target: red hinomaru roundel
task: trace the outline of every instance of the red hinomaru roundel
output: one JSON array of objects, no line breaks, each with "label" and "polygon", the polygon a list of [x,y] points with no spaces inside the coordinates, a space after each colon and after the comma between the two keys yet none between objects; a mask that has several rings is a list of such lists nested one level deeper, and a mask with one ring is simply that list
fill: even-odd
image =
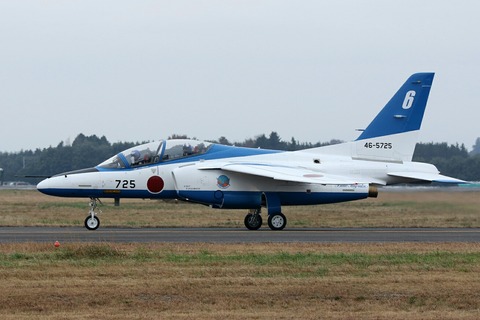
[{"label": "red hinomaru roundel", "polygon": [[147,187],[150,193],[159,193],[163,190],[164,186],[164,182],[162,178],[158,176],[153,176],[149,178],[147,182]]}]

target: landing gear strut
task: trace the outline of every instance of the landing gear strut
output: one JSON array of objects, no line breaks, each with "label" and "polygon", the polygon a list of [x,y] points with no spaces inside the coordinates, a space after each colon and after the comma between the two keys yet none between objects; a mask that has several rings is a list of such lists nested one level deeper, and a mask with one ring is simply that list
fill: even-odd
[{"label": "landing gear strut", "polygon": [[[89,207],[90,207],[89,212],[89,216],[87,216],[84,223],[85,227],[89,230],[95,230],[99,227],[100,223],[100,221],[98,217],[97,216],[97,211],[96,213],[97,207],[97,201],[101,203],[100,199],[94,198],[90,198]],[[98,209],[98,213],[101,213],[101,210]]]},{"label": "landing gear strut", "polygon": [[259,209],[251,209],[247,215],[245,216],[244,223],[248,230],[257,230],[261,227],[262,223],[262,218],[260,214],[261,210]]}]

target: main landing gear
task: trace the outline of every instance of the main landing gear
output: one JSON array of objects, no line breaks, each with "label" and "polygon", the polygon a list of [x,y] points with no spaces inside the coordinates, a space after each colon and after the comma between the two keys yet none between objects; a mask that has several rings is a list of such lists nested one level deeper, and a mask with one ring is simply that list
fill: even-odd
[{"label": "main landing gear", "polygon": [[280,212],[278,213],[274,213],[269,215],[268,218],[268,226],[269,226],[271,230],[282,230],[285,228],[287,221],[285,215]]},{"label": "main landing gear", "polygon": [[97,208],[97,201],[101,204],[100,200],[96,198],[90,198],[89,207],[90,207],[89,212],[89,216],[87,216],[84,223],[85,227],[89,230],[96,230],[100,225],[100,221],[98,217],[97,218],[97,214],[96,209],[100,214],[101,212],[102,211]]},{"label": "main landing gear", "polygon": [[[262,223],[261,210],[259,209],[251,209],[247,215],[245,216],[244,223],[247,229],[252,230],[257,230],[261,227]],[[279,212],[277,213],[272,213],[268,215],[268,225],[270,229],[275,231],[278,230],[283,230],[287,224],[287,220],[284,214]]]},{"label": "main landing gear", "polygon": [[262,223],[262,218],[260,214],[261,209],[251,209],[247,215],[245,216],[244,223],[248,230],[257,230],[261,227]]}]

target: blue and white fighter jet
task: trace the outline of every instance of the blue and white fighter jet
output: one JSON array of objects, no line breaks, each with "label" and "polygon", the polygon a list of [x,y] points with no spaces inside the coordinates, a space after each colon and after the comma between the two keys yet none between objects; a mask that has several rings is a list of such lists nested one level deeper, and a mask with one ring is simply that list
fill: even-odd
[{"label": "blue and white fighter jet", "polygon": [[114,198],[117,204],[123,198],[176,199],[223,209],[249,209],[244,221],[247,229],[256,230],[262,226],[261,210],[265,207],[268,214],[268,226],[273,230],[283,230],[288,221],[280,208],[290,205],[312,205],[350,201],[377,196],[377,186],[423,181],[428,182],[463,183],[464,181],[442,175],[433,164],[411,162],[433,79],[435,73],[416,73],[409,78],[355,141],[334,145],[291,152],[235,147],[194,140],[163,140],[140,145],[122,152],[92,168],[58,174],[40,182],[36,188],[44,194],[63,197],[90,197],[90,210],[85,222],[86,229],[94,230],[99,227],[100,221],[97,215],[97,202],[99,198]]}]

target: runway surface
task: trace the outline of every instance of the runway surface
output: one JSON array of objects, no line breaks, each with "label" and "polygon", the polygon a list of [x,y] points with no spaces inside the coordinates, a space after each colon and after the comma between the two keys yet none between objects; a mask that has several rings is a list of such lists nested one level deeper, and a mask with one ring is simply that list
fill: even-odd
[{"label": "runway surface", "polygon": [[52,242],[56,241],[65,242],[135,242],[139,243],[156,242],[166,242],[189,243],[197,242],[220,243],[250,243],[273,242],[480,242],[480,228],[332,228],[298,229],[286,229],[282,231],[272,231],[268,229],[263,229],[256,231],[251,231],[244,229],[220,228],[138,228],[134,229],[120,228],[101,228],[95,231],[89,231],[84,228],[72,227],[0,227],[0,243],[37,242]]}]

